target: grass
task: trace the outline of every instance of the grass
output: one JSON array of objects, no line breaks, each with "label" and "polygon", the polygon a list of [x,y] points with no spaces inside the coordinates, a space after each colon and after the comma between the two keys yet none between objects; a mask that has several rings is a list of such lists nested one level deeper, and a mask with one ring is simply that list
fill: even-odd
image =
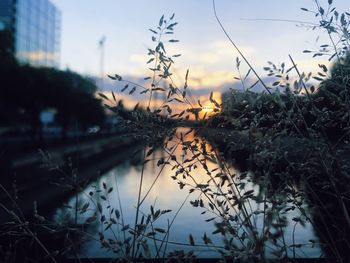
[{"label": "grass", "polygon": [[[86,196],[88,201],[75,208],[80,214],[91,213],[83,225],[100,224],[99,242],[103,248],[113,251],[125,261],[134,261],[140,257],[163,259],[168,257],[183,261],[191,261],[195,257],[196,247],[203,245],[215,250],[225,259],[236,260],[243,262],[268,262],[272,259],[283,263],[298,258],[299,249],[305,246],[318,245],[322,247],[322,257],[331,262],[347,262],[350,256],[348,252],[350,247],[349,184],[349,132],[350,128],[349,103],[349,82],[350,64],[349,14],[337,12],[331,0],[325,9],[315,0],[316,10],[311,13],[320,19],[319,27],[329,38],[329,44],[322,44],[313,57],[330,55],[335,64],[331,70],[321,64],[317,73],[303,73],[298,67],[290,55],[291,68],[287,68],[285,62],[277,66],[271,62],[265,69],[269,77],[274,76],[276,80],[270,87],[256,72],[253,66],[230,37],[216,14],[214,1],[213,9],[219,25],[233,46],[265,89],[265,93],[255,93],[246,89],[241,93],[232,91],[220,105],[210,93],[209,99],[214,115],[208,118],[200,113],[205,110],[200,101],[195,103],[189,98],[187,81],[190,73],[186,73],[184,86],[180,87],[175,84],[172,78],[171,68],[179,54],[169,55],[164,43],[175,44],[177,39],[167,38],[177,25],[173,15],[168,19],[162,16],[155,29],[151,29],[154,48],[148,49],[150,72],[145,86],[129,82],[118,75],[108,77],[123,84],[123,90],[131,96],[137,92],[149,98],[144,109],[137,104],[132,112],[127,112],[113,94],[113,101],[104,96],[108,108],[126,119],[129,127],[149,146],[143,152],[143,167],[141,171],[135,210],[135,222],[130,226],[124,221],[119,191],[106,184]],[[147,213],[140,208],[154,184],[148,189],[144,189],[143,174],[146,163],[150,161],[153,152],[159,148],[167,155],[156,160],[161,172],[154,177],[156,183],[164,166],[173,170],[172,178],[179,188],[197,195],[189,195],[190,204],[208,217],[206,221],[214,223],[213,235],[221,236],[224,244],[214,244],[207,233],[203,233],[201,245],[189,234],[187,245],[193,247],[193,252],[186,253],[179,251],[167,253],[167,246],[170,242],[169,233],[183,204],[172,215],[165,228],[157,227],[158,219],[167,215],[169,210],[156,209],[153,205]],[[21,237],[39,244],[45,256],[55,262],[55,256],[45,248],[26,222],[14,216],[14,233],[9,227],[3,231],[3,235]],[[308,244],[296,243],[296,227],[311,225],[318,235],[318,240],[310,240]],[[161,105],[153,110],[152,103],[156,93],[164,93],[165,99]],[[236,171],[230,159],[237,159],[238,163],[243,161],[250,170]],[[113,191],[117,191],[119,207],[112,207],[109,196]],[[177,129],[192,120],[197,120],[196,126],[186,130]],[[286,226],[293,223],[292,237],[286,237]],[[207,175],[207,181],[198,179],[197,173],[199,169]],[[240,158],[237,147],[247,153],[248,160]],[[112,231],[115,239],[105,239],[104,231]],[[249,142],[243,146],[237,137],[241,136]],[[8,248],[10,255],[17,252],[10,244]],[[272,92],[277,86],[285,92],[281,93]],[[148,249],[151,242],[156,248],[155,252]],[[289,223],[288,214],[292,213],[296,214]],[[186,105],[186,109],[179,110],[178,105]],[[182,155],[176,155],[176,149],[181,149]],[[37,224],[47,227],[44,220]],[[91,198],[97,195],[100,201]],[[237,59],[237,70],[241,61]],[[49,231],[57,231],[50,226]],[[311,84],[312,80],[319,84]]]}]

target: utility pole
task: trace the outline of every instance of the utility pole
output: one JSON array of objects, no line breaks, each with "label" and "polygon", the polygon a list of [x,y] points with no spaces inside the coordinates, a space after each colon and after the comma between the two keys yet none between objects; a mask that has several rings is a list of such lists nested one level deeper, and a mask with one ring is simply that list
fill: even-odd
[{"label": "utility pole", "polygon": [[100,54],[100,89],[103,90],[104,86],[104,80],[103,82],[104,76],[104,46],[106,38],[107,37],[103,36],[102,37],[99,42]]}]

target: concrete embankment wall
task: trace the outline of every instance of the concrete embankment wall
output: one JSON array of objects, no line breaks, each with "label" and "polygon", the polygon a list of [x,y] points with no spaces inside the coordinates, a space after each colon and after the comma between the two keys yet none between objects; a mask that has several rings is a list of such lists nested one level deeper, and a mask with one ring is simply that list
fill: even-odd
[{"label": "concrete embankment wall", "polygon": [[[6,171],[2,173],[1,179],[4,189],[0,193],[0,202],[6,205],[10,210],[27,215],[31,215],[34,207],[34,202],[36,202],[38,208],[38,212],[52,209],[62,201],[68,193],[78,191],[83,185],[97,177],[102,173],[125,159],[129,155],[143,145],[131,136],[125,136],[119,135],[106,138],[101,138],[91,141],[44,149],[38,149],[32,152],[21,155],[17,155],[16,158],[8,158]],[[7,217],[6,213],[0,211],[0,219],[3,220]]]}]

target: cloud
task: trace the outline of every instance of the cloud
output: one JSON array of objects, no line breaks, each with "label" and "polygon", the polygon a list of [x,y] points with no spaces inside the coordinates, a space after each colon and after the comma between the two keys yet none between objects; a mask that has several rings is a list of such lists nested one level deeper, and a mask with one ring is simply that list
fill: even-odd
[{"label": "cloud", "polygon": [[[200,66],[209,70],[214,71],[231,70],[235,62],[235,58],[239,55],[233,46],[227,41],[220,40],[222,41],[215,41],[208,43],[202,44],[204,45],[199,47],[193,46],[189,46],[185,48],[185,53],[182,59],[188,64],[190,68],[196,67]],[[248,56],[252,55],[254,52],[254,48],[247,46],[243,46],[239,48],[242,52],[242,53]]]},{"label": "cloud", "polygon": [[[211,49],[214,49],[217,53],[226,54],[232,54],[230,55],[237,53],[237,51],[236,50],[228,40],[220,40],[212,42],[210,45],[209,45]],[[244,55],[248,56],[252,55],[255,51],[255,48],[254,48],[250,46],[238,46],[240,50]]]},{"label": "cloud", "polygon": [[[214,87],[219,87],[225,83],[234,81],[233,77],[235,76],[235,59],[238,54],[229,42],[221,40],[203,44],[203,46],[196,46],[187,44],[181,44],[181,47],[172,45],[166,46],[167,54],[171,55],[183,53],[181,57],[174,59],[175,63],[173,67],[174,78],[183,84],[187,68],[190,72],[188,83],[192,88],[197,89],[209,86]],[[134,63],[139,70],[134,71],[135,75],[147,74],[148,65],[146,63],[150,57],[146,54],[133,54],[129,56],[130,61]],[[246,55],[250,55],[254,54],[254,48],[248,46],[244,46],[239,49]]]},{"label": "cloud", "polygon": [[234,81],[233,80],[234,75],[233,71],[226,70],[208,71],[201,67],[194,67],[190,72],[190,77],[188,82],[190,87],[196,89],[200,89],[206,87],[212,87],[216,89],[225,83]]},{"label": "cloud", "polygon": [[141,65],[139,66],[144,65],[145,65],[147,61],[148,57],[147,54],[133,54],[129,56],[129,60],[133,62],[139,63]]}]

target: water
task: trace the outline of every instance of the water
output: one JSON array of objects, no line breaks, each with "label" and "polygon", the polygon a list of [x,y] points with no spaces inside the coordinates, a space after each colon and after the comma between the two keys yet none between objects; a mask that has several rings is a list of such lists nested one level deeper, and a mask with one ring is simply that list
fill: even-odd
[{"label": "water", "polygon": [[[115,211],[110,212],[112,208],[117,209],[121,215],[117,224],[113,224],[109,229],[103,230],[108,226],[107,222],[101,223],[100,216],[85,230],[89,232],[89,237],[82,242],[79,252],[81,257],[97,258],[119,256],[124,255],[101,247],[99,232],[103,233],[105,240],[123,240],[129,236],[128,230],[121,231],[122,225],[134,225],[139,187],[141,175],[143,171],[143,179],[141,195],[141,200],[145,199],[140,208],[139,223],[142,216],[150,214],[151,206],[156,210],[172,210],[162,215],[146,233],[154,231],[154,228],[161,228],[167,230],[170,224],[168,243],[164,253],[165,245],[162,246],[161,255],[174,250],[195,251],[196,256],[208,258],[221,256],[216,249],[204,244],[203,240],[204,232],[216,246],[223,246],[222,237],[211,233],[215,230],[214,224],[215,220],[208,222],[204,220],[214,217],[209,211],[201,207],[193,207],[190,202],[201,198],[206,201],[202,194],[196,191],[189,193],[190,186],[186,185],[181,190],[179,184],[171,177],[176,174],[170,165],[165,165],[163,171],[157,164],[160,158],[167,160],[167,154],[159,149],[146,158],[150,160],[146,163],[142,172],[143,151],[117,165],[90,184],[76,196],[72,196],[67,204],[73,208],[71,221],[82,224],[97,211],[97,203],[100,203],[103,209],[103,213],[108,221],[110,213],[116,219]],[[299,216],[296,210],[290,212],[288,216],[288,225],[284,231],[286,244],[293,244],[293,232],[295,244],[305,244],[295,250],[298,257],[319,257],[321,253],[319,246],[312,246],[308,240],[317,240],[309,223],[303,226],[292,221],[292,217]],[[191,172],[197,183],[205,184],[210,179],[205,170],[199,166]],[[64,206],[56,210],[55,221],[62,221],[70,210]],[[151,256],[155,257],[157,249],[161,246],[161,241],[154,242],[149,240],[148,245],[151,251]],[[86,203],[90,203],[86,212],[75,215],[74,210],[76,202],[80,208]],[[174,152],[178,160],[186,158],[183,151],[177,147]],[[248,181],[246,188],[259,192],[259,186]],[[258,228],[262,228],[261,216],[257,215],[254,221]],[[250,203],[251,209],[255,211],[261,209],[261,204]],[[188,176],[185,180],[180,177],[185,184],[194,184]],[[191,246],[189,240],[189,234],[191,234],[196,246]],[[157,232],[156,238],[162,240],[165,234]],[[215,169],[215,164],[208,162],[209,169]],[[290,256],[294,255],[291,247],[288,252]],[[231,173],[240,173],[231,167]],[[269,255],[272,250],[267,249]]]}]

